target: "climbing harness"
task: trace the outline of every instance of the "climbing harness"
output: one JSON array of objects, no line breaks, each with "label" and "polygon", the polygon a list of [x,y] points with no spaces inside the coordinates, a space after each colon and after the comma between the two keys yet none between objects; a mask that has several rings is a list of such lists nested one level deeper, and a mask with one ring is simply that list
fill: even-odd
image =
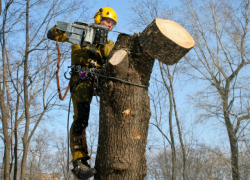
[{"label": "climbing harness", "polygon": [[[147,88],[150,86],[148,85],[142,85],[134,83],[118,78],[107,76],[101,74],[98,72],[100,71],[95,68],[87,68],[86,66],[82,66],[87,70],[82,70],[82,68],[80,65],[76,65],[72,67],[77,70],[75,70],[78,74],[80,71],[80,75],[79,77],[72,87],[71,89],[71,93],[74,93],[74,91],[77,85],[81,82],[85,80],[90,79],[92,80],[92,92],[93,96],[97,96],[100,95],[99,88],[99,77],[107,78],[110,79],[122,82],[126,84],[127,84],[143,88]],[[69,68],[73,68],[71,67],[73,66],[69,66]],[[71,72],[70,73],[71,75]]]},{"label": "climbing harness", "polygon": [[126,84],[127,84],[143,88],[148,88],[149,87],[149,83],[148,85],[142,85],[130,82],[122,79],[113,77],[107,76],[100,74],[98,74],[94,72],[88,72],[86,73],[91,73],[91,74],[105,78],[106,78],[122,82]]},{"label": "climbing harness", "polygon": [[[99,94],[99,86],[98,88],[99,81],[99,77],[107,78],[110,79],[122,82],[126,84],[127,84],[143,88],[147,88],[150,86],[148,85],[142,85],[134,83],[118,78],[107,76],[98,73],[100,72],[95,70],[97,69],[93,68],[89,68],[89,71],[81,71],[80,76],[78,79],[74,84],[71,90],[71,94],[72,92],[73,94],[76,87],[80,82],[88,79],[92,79],[92,92],[93,96],[98,96]],[[89,74],[91,75],[88,75]]]}]

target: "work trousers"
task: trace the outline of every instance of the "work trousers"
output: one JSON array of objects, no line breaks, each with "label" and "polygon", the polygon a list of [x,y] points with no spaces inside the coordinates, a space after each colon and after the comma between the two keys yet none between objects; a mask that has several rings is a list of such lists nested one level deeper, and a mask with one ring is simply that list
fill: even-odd
[{"label": "work trousers", "polygon": [[[74,113],[73,119],[74,119],[70,129],[70,144],[72,156],[72,161],[74,161],[80,158],[85,158],[86,160],[89,159],[87,147],[86,138],[82,140],[76,142],[72,140],[73,137],[81,135],[86,135],[85,131],[88,124],[90,108],[90,104],[92,100],[92,82],[90,79],[81,81],[80,82],[76,84],[79,78],[79,73],[74,73],[73,75],[72,73],[71,84],[71,95],[73,103]],[[72,147],[76,145],[82,145],[86,144],[86,148],[77,150],[72,150]]]}]

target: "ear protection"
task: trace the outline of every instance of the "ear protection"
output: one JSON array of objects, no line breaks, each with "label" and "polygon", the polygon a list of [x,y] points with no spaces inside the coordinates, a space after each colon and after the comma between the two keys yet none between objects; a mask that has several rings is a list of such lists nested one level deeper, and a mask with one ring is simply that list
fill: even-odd
[{"label": "ear protection", "polygon": [[102,15],[103,10],[104,9],[100,8],[97,13],[96,13],[94,17],[95,19],[95,24],[100,24],[101,21],[103,16]]}]

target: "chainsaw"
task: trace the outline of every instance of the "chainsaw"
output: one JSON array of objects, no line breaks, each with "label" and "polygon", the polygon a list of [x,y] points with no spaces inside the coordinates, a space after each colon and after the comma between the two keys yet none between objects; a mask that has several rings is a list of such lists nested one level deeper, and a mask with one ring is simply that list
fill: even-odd
[{"label": "chainsaw", "polygon": [[86,47],[88,45],[95,45],[93,44],[102,45],[106,45],[108,42],[107,38],[109,30],[104,26],[95,24],[88,24],[83,22],[79,22],[69,23],[61,21],[57,21],[55,28],[60,30],[66,32],[66,36],[69,40],[71,43],[79,45],[82,47]]}]

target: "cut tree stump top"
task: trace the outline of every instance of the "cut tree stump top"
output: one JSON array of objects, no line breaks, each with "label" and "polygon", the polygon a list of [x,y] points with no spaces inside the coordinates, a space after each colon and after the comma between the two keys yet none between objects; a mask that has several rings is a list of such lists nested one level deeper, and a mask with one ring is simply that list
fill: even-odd
[{"label": "cut tree stump top", "polygon": [[163,35],[164,34],[170,40],[174,42],[180,46],[184,47],[182,48],[190,49],[195,46],[195,42],[191,35],[181,26],[173,21],[169,20],[165,20],[158,18],[156,18],[156,24]]},{"label": "cut tree stump top", "polygon": [[166,20],[158,18],[156,18],[141,34],[139,37],[139,41],[141,46],[147,54],[165,64],[170,65],[177,63],[187,52],[194,47],[195,43],[194,39],[192,37],[183,27],[176,23],[170,20]]}]

